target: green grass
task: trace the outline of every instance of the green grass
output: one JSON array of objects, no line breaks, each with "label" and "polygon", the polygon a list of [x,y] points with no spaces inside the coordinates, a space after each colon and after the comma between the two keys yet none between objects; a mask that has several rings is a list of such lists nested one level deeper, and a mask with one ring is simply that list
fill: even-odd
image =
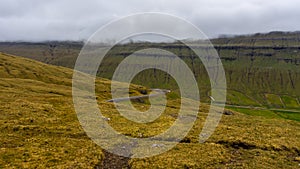
[{"label": "green grass", "polygon": [[296,121],[300,122],[300,112],[282,111],[277,110],[275,111],[274,111],[277,115],[283,118]]},{"label": "green grass", "polygon": [[[100,147],[89,139],[79,124],[72,102],[71,84],[72,70],[60,67],[52,66],[15,56],[0,53],[0,102],[0,144],[0,168],[94,168],[105,158]],[[169,151],[157,156],[141,159],[130,159],[131,168],[263,168],[267,167],[274,168],[297,168],[299,163],[293,159],[299,156],[300,139],[300,123],[294,120],[287,120],[278,115],[278,111],[274,113],[258,110],[250,110],[261,116],[247,114],[252,114],[249,110],[235,109],[246,114],[234,112],[234,115],[224,115],[215,132],[204,144],[198,143],[199,136],[207,116],[209,105],[202,104],[196,121],[192,129],[182,142]],[[105,102],[111,97],[109,93],[110,81],[105,79],[96,79],[96,92],[99,106],[105,116],[111,118],[110,125],[116,130],[128,136],[140,138],[152,136],[162,132],[169,128],[176,119],[180,101],[177,95],[170,93],[166,110],[158,119],[153,122],[146,124],[135,123],[126,119],[119,114],[112,103]],[[131,94],[138,94],[146,88],[131,84]],[[147,103],[134,103],[135,107],[141,110],[147,110]],[[286,118],[298,119],[297,115],[288,113]]]},{"label": "green grass", "polygon": [[282,104],[281,97],[277,95],[273,94],[265,94],[265,96],[268,102],[270,107],[272,107],[281,108],[285,106]]},{"label": "green grass", "polygon": [[267,118],[276,118],[278,119],[283,118],[281,116],[277,115],[274,111],[265,109],[266,110],[257,109],[243,108],[239,108],[227,107],[230,109],[247,115],[254,116],[259,116]]},{"label": "green grass", "polygon": [[259,106],[259,103],[253,99],[240,92],[229,90],[227,90],[227,97],[229,101],[228,100],[228,104],[235,105],[244,105],[244,106],[246,105]]},{"label": "green grass", "polygon": [[282,100],[287,108],[300,108],[300,106],[297,101],[296,99],[298,99],[293,97],[292,97],[284,95],[285,96],[281,96]]},{"label": "green grass", "polygon": [[258,116],[266,118],[275,119],[281,119],[292,120],[300,122],[300,111],[295,110],[295,111],[284,110],[280,110],[262,109],[249,108],[245,108],[227,107],[230,109],[247,115],[254,116]]}]

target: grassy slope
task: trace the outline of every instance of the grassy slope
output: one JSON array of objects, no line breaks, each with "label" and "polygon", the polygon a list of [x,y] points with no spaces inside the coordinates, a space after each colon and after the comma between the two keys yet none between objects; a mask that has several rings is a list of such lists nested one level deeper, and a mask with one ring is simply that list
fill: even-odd
[{"label": "grassy slope", "polygon": [[[52,66],[10,55],[0,54],[0,89],[1,93],[0,120],[1,133],[0,138],[0,168],[43,168],[47,167],[64,168],[91,168],[98,164],[103,159],[102,150],[85,135],[78,122],[72,105],[71,86],[72,71],[65,68]],[[280,119],[252,116],[236,113],[230,116],[224,116],[214,135],[204,144],[198,144],[198,136],[207,114],[208,105],[203,105],[193,128],[185,139],[173,149],[161,155],[144,159],[132,159],[129,164],[134,168],[218,168],[297,168],[299,162],[295,161],[296,157],[300,156],[300,143],[299,122]],[[148,124],[136,124],[121,117],[110,102],[105,104],[104,100],[110,97],[105,91],[109,90],[109,80],[97,80],[97,93],[105,115],[111,118],[110,124],[121,133],[136,137],[145,137],[157,134],[168,128],[176,118],[178,103],[176,97],[170,100],[166,112],[157,120]],[[145,104],[138,103],[134,105],[140,109],[145,109]],[[134,90],[137,94],[138,86],[133,86]]]},{"label": "grassy slope", "polygon": [[99,163],[103,157],[101,149],[91,141],[90,141],[81,128],[73,109],[71,95],[71,83],[72,71],[65,68],[48,65],[27,59],[4,54],[0,54],[0,98],[1,102],[0,109],[0,124],[1,130],[0,143],[0,168],[45,168],[54,166],[58,168],[82,168],[87,166],[92,167]]}]

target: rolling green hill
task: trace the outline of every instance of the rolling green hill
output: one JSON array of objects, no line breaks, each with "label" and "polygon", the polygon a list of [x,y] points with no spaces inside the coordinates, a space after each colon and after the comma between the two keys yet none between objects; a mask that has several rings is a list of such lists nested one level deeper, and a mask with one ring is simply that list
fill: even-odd
[{"label": "rolling green hill", "polygon": [[[7,54],[0,53],[0,103],[0,131],[0,168],[93,168],[101,166],[103,161],[109,157],[96,145],[88,138],[78,122],[72,103],[71,87],[72,69],[48,65],[43,63]],[[257,116],[242,114],[235,112],[231,115],[224,115],[215,133],[203,144],[198,143],[198,138],[208,111],[208,105],[202,104],[198,117],[193,128],[181,143],[171,150],[158,156],[142,159],[131,159],[128,164],[132,168],[262,168],[266,167],[273,168],[298,168],[300,161],[300,132],[300,123],[294,120],[288,120],[284,118],[268,116]],[[169,97],[166,111],[156,121],[145,124],[139,124],[128,120],[121,116],[111,103],[105,102],[110,98],[109,89],[110,81],[98,78],[96,82],[96,91],[98,102],[105,116],[110,118],[109,124],[120,133],[133,137],[147,137],[155,135],[167,129],[176,120],[179,104],[178,97]],[[131,94],[136,95],[146,88],[131,84]],[[140,110],[147,110],[148,103],[137,102],[133,104]],[[296,104],[287,96],[286,101],[291,105]],[[252,110],[249,114],[261,112]]]},{"label": "rolling green hill", "polygon": [[[300,109],[300,32],[272,32],[271,33],[219,38],[211,40],[220,56],[224,66],[227,79],[228,91],[227,104],[231,105],[244,106],[290,109]],[[199,59],[195,59],[194,54],[189,48],[180,43],[129,43],[114,47],[107,55],[99,71],[99,77],[111,78],[116,67],[125,57],[140,49],[151,47],[153,48],[157,47],[174,53],[184,60],[194,72],[200,86],[201,100],[208,103],[210,100],[209,96],[210,86],[205,69]],[[66,67],[73,68],[77,57],[83,44],[80,42],[59,42],[27,43],[0,43],[0,51],[10,53],[27,57],[47,63]],[[133,83],[140,84],[148,87],[167,88],[177,91],[177,85],[166,73],[152,69],[142,72],[134,79]],[[155,71],[156,76],[153,75]]]},{"label": "rolling green hill", "polygon": [[55,166],[58,168],[63,168],[93,166],[99,163],[103,157],[101,149],[96,145],[90,141],[80,127],[73,109],[71,95],[71,85],[72,70],[64,68],[49,65],[23,58],[6,54],[0,53],[0,89],[1,93],[0,98],[0,124],[1,129],[0,148],[0,168],[47,168]]}]

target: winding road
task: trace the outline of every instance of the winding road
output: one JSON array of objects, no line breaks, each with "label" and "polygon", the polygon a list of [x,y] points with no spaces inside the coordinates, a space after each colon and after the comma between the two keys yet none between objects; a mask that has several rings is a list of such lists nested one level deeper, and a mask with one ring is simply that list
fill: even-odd
[{"label": "winding road", "polygon": [[[112,100],[107,100],[107,102],[120,102],[130,100],[139,99],[143,99],[153,97],[155,97],[166,94],[171,92],[171,90],[163,89],[151,89],[149,90],[156,92],[153,94],[138,96],[136,96],[120,98],[110,99]],[[250,109],[265,110],[278,111],[289,112],[300,113],[300,110],[281,109],[270,108],[262,107],[244,106],[234,105],[230,105],[226,104],[226,107],[243,108]],[[212,101],[216,101],[210,96],[208,97],[210,97]]]},{"label": "winding road", "polygon": [[117,102],[115,103],[129,100],[139,99],[143,99],[153,97],[155,97],[166,94],[166,93],[170,93],[171,91],[172,90],[162,89],[149,89],[154,92],[156,93],[152,94],[139,96],[126,97],[122,98],[116,98],[108,100],[106,101],[109,102]]}]

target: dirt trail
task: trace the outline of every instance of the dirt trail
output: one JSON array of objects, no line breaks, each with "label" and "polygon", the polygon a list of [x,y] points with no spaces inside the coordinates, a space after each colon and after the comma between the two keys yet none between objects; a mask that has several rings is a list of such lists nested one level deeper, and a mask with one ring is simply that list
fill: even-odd
[{"label": "dirt trail", "polygon": [[96,166],[95,165],[95,169],[130,169],[129,163],[128,163],[130,159],[129,157],[124,157],[113,154],[104,150],[103,151],[105,156],[104,159],[101,164],[100,164]]}]

